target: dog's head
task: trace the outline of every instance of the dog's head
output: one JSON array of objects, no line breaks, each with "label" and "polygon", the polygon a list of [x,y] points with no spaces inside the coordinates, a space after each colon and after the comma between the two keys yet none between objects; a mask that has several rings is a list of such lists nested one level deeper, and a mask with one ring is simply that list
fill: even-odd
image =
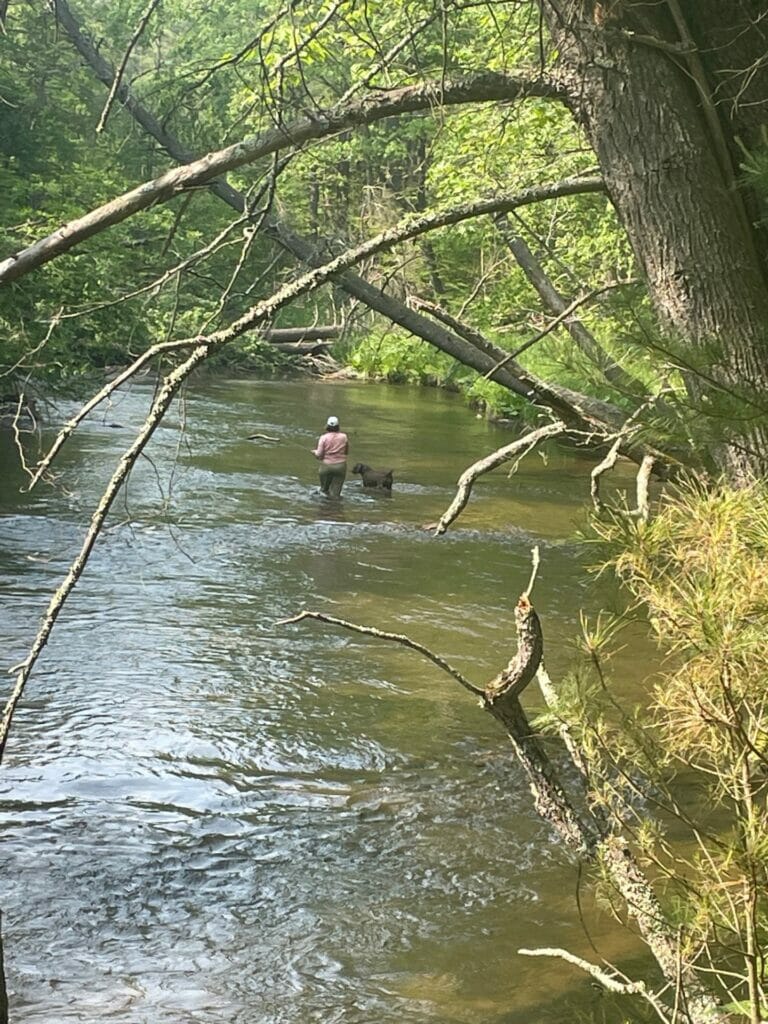
[{"label": "dog's head", "polygon": [[362,474],[368,471],[370,467],[362,463],[358,463],[353,467],[352,472],[354,474]]}]

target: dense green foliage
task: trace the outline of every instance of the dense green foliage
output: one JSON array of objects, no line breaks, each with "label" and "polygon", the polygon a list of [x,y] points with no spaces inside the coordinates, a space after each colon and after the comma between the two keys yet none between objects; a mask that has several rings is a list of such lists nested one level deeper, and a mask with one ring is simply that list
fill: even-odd
[{"label": "dense green foliage", "polygon": [[[533,12],[517,5],[471,6],[447,19],[420,4],[344,4],[327,26],[334,4],[299,6],[289,16],[268,2],[245,18],[231,4],[167,4],[150,20],[127,67],[134,92],[192,152],[204,152],[362,91],[361,79],[381,88],[484,68],[512,71],[533,67],[539,57]],[[262,236],[246,240],[239,224],[211,252],[193,259],[233,222],[232,210],[200,191],[160,206],[96,238],[0,295],[5,366],[17,366],[14,376],[59,384],[100,366],[124,363],[153,343],[226,324],[292,273],[291,260]],[[416,210],[453,205],[500,189],[513,190],[591,168],[595,160],[564,109],[533,100],[518,109],[491,107],[412,115],[349,132],[296,154],[279,176],[271,203],[292,227],[323,246],[328,239],[354,243]],[[95,130],[107,93],[47,12],[16,3],[10,9],[0,68],[0,222],[11,248],[16,248],[173,165],[116,104],[101,136]],[[488,217],[450,228],[382,255],[367,265],[366,276],[402,298],[413,294],[435,300],[508,349],[517,346],[550,319]],[[600,197],[578,197],[527,209],[517,225],[544,262],[554,284],[570,299],[591,287],[633,277],[632,256],[609,205]],[[339,353],[364,374],[461,386],[474,397],[506,410],[519,407],[516,399],[405,333],[357,309]],[[644,302],[636,290],[610,292],[581,311],[585,324],[641,378],[647,376],[648,352],[633,340],[648,326]],[[603,380],[561,329],[531,349],[524,362],[533,372],[598,396],[607,394]],[[104,56],[116,65],[142,12],[141,3],[93,3],[75,11]],[[350,313],[345,295],[326,288],[282,312],[282,326],[336,321]],[[285,364],[257,339],[245,337],[225,359],[262,368]],[[267,161],[230,176],[244,192],[267,184],[273,164]],[[404,39],[421,29],[380,71],[376,67],[395,41]],[[172,270],[192,258],[184,273]]]},{"label": "dense green foliage", "polygon": [[764,1016],[762,952],[768,941],[768,821],[766,814],[768,751],[768,665],[765,638],[768,625],[768,494],[763,484],[736,491],[723,486],[711,490],[689,481],[675,496],[666,498],[652,523],[631,523],[621,515],[597,523],[601,537],[613,550],[612,565],[638,608],[648,615],[662,654],[661,667],[634,707],[614,696],[610,657],[620,642],[626,617],[584,625],[585,664],[571,681],[570,698],[561,708],[594,766],[592,799],[629,827],[644,857],[667,881],[666,898],[669,912],[680,928],[682,960],[713,966],[712,977],[721,988],[723,1000],[749,1015]]}]

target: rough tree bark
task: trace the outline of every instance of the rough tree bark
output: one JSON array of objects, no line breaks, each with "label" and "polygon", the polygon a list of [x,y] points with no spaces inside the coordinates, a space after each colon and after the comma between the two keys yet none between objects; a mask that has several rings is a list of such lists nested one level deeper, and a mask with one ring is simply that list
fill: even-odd
[{"label": "rough tree bark", "polygon": [[624,902],[664,975],[673,986],[677,986],[684,1013],[693,1024],[712,1024],[725,1018],[716,1001],[704,988],[689,967],[681,963],[676,930],[667,917],[652,887],[625,838],[597,815],[588,810],[583,816],[576,813],[535,731],[530,725],[520,702],[520,695],[535,676],[541,664],[544,648],[541,623],[525,592],[515,607],[517,650],[507,667],[485,687],[483,705],[503,727],[511,741],[516,755],[528,778],[537,811],[557,832],[566,844],[589,858],[599,861]]},{"label": "rough tree bark", "polygon": [[[649,3],[638,0],[540,0],[558,51],[558,77],[569,96],[569,105],[584,127],[595,151],[610,194],[646,276],[654,304],[671,333],[698,352],[717,351],[712,369],[724,386],[759,397],[768,384],[768,292],[759,236],[751,223],[730,155],[736,148],[732,125],[712,106],[712,87],[699,73],[698,55],[687,40],[677,0]],[[768,431],[764,415],[733,425],[733,436],[714,457],[735,484],[768,472]],[[735,24],[735,3],[706,3],[704,19],[696,10],[698,26],[709,20],[703,35],[708,38],[728,27],[733,36],[752,27],[742,8]],[[687,387],[695,400],[701,392],[695,373],[690,375]],[[755,71],[765,85],[768,73],[765,65]]]}]

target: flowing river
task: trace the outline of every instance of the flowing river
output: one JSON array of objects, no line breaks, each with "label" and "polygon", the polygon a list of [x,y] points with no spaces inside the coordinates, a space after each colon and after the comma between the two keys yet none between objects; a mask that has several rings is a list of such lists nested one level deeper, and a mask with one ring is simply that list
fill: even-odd
[{"label": "flowing river", "polygon": [[[610,1016],[608,998],[573,966],[517,955],[519,947],[557,946],[630,965],[642,953],[638,941],[591,901],[589,884],[533,811],[531,796],[500,727],[453,680],[414,651],[314,622],[282,626],[279,621],[306,607],[409,636],[436,651],[479,686],[493,676],[512,654],[514,603],[528,581],[532,545],[540,544],[542,565],[534,596],[544,624],[550,672],[556,680],[573,661],[580,609],[613,608],[618,599],[609,581],[592,582],[582,568],[593,556],[574,540],[588,499],[590,463],[555,449],[529,455],[511,479],[503,470],[482,479],[461,520],[440,540],[420,528],[447,508],[462,469],[515,436],[474,416],[455,395],[403,387],[308,381],[202,381],[171,414],[137,467],[28,685],[0,771],[0,904],[11,1024],[130,1022],[134,1024],[334,1024],[517,1024]],[[57,484],[25,494],[10,436],[0,438],[0,647],[4,669],[24,658],[45,608],[80,545],[88,517],[152,393],[139,385],[77,431],[56,466]],[[330,412],[351,435],[351,460],[396,470],[392,499],[370,494],[351,476],[338,504],[318,497],[312,448]],[[638,624],[615,663],[626,693],[639,687],[653,655]],[[541,702],[534,683],[523,700],[532,716]],[[246,440],[253,431],[280,438],[278,442]],[[625,469],[610,486],[632,481]]]}]

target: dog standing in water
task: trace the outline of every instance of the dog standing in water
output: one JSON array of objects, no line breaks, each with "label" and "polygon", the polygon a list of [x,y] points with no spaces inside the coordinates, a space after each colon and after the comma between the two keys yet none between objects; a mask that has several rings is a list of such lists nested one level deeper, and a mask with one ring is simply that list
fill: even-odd
[{"label": "dog standing in water", "polygon": [[352,470],[353,474],[357,474],[361,475],[363,488],[380,489],[391,493],[393,482],[393,472],[391,469],[385,470],[376,470],[362,463],[357,463]]}]

